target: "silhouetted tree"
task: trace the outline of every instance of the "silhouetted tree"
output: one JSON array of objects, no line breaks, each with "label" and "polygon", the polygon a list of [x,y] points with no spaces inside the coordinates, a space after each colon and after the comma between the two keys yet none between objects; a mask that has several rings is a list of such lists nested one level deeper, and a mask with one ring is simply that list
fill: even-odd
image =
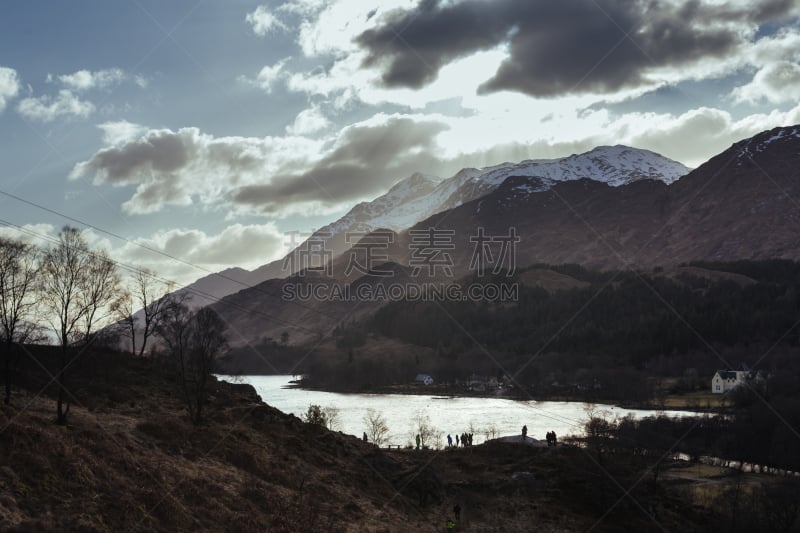
[{"label": "silhouetted tree", "polygon": [[380,447],[388,441],[388,436],[389,430],[387,422],[384,416],[378,411],[370,408],[367,411],[363,419],[363,421],[367,429],[366,431],[369,441]]},{"label": "silhouetted tree", "polygon": [[203,411],[207,398],[209,379],[214,368],[214,361],[221,353],[227,344],[225,333],[226,328],[225,324],[216,312],[207,307],[193,313],[179,296],[169,298],[164,309],[158,332],[165,344],[178,375],[179,385],[192,422],[199,425],[202,421]]},{"label": "silhouetted tree", "polygon": [[420,437],[420,445],[423,449],[431,444],[435,437],[435,430],[431,423],[430,417],[421,410],[417,411],[412,420],[412,433],[414,433],[411,438],[415,438],[418,434]]},{"label": "silhouetted tree", "polygon": [[605,451],[606,451],[609,444],[609,440],[613,427],[611,423],[605,418],[605,413],[599,410],[595,404],[587,404],[584,410],[587,416],[587,420],[584,426],[588,448],[596,453],[598,463],[602,464]]},{"label": "silhouetted tree", "polygon": [[322,407],[316,404],[311,404],[308,408],[306,413],[302,417],[303,421],[309,424],[325,427],[327,426],[327,420],[324,411]]},{"label": "silhouetted tree", "polygon": [[2,343],[5,392],[4,403],[10,404],[13,367],[19,352],[20,345],[28,341],[37,328],[34,317],[37,303],[35,291],[35,282],[39,271],[36,248],[32,245],[18,241],[0,238],[0,339]]},{"label": "silhouetted tree", "polygon": [[58,243],[44,251],[41,268],[41,300],[61,349],[59,366],[55,379],[58,390],[57,405],[57,422],[65,425],[70,406],[68,399],[65,406],[65,371],[73,359],[67,358],[73,346],[80,345],[84,350],[91,345],[98,325],[111,314],[111,305],[119,296],[119,281],[115,264],[104,251],[93,252],[78,229],[65,226],[59,234]]},{"label": "silhouetted tree", "polygon": [[[153,272],[146,269],[139,269],[134,272],[131,280],[132,286],[119,301],[116,306],[116,313],[124,331],[124,335],[130,339],[132,355],[143,356],[149,340],[158,328],[168,301],[166,295],[171,291],[171,287],[157,280]],[[141,340],[137,347],[137,333],[141,335]],[[138,310],[140,313],[140,317],[135,316]]]}]

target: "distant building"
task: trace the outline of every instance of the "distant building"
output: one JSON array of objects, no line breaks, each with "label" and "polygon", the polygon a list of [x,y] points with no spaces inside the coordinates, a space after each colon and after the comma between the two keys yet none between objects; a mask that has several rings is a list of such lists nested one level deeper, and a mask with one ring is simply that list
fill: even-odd
[{"label": "distant building", "polygon": [[728,392],[736,387],[745,383],[748,377],[748,370],[737,370],[733,371],[725,370],[718,370],[714,375],[712,379],[712,393],[721,394]]},{"label": "distant building", "polygon": [[483,392],[487,389],[495,389],[499,387],[500,383],[496,377],[472,374],[468,380],[465,383],[468,390],[479,392]]},{"label": "distant building", "polygon": [[430,375],[426,374],[418,374],[415,379],[415,382],[423,383],[425,385],[432,385],[434,382],[433,378]]}]

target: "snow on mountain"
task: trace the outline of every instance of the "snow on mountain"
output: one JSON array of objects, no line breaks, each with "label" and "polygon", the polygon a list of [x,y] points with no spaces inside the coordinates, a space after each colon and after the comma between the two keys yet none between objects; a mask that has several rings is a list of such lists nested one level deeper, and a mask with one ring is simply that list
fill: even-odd
[{"label": "snow on mountain", "polygon": [[691,170],[680,163],[650,151],[617,145],[598,147],[589,152],[556,159],[527,160],[520,163],[508,163],[491,167],[465,181],[441,206],[439,210],[449,209],[483,196],[493,191],[511,176],[540,178],[540,187],[534,188],[529,184],[523,192],[528,193],[546,190],[556,182],[582,179],[586,178],[605,183],[615,187],[646,179],[659,180],[670,184]]},{"label": "snow on mountain", "polygon": [[480,169],[466,167],[447,180],[417,173],[399,182],[386,194],[370,202],[362,202],[340,219],[319,231],[332,233],[366,231],[382,228],[400,231],[439,212],[453,208],[488,194],[497,188],[509,177],[536,177],[540,179],[519,192],[528,193],[546,190],[557,182],[586,178],[618,186],[645,179],[661,180],[668,184],[688,173],[690,169],[679,163],[651,151],[618,145],[598,147],[589,152],[556,159],[527,160],[519,163],[506,163]]},{"label": "snow on mountain", "polygon": [[370,202],[362,202],[358,204],[339,220],[320,229],[319,232],[334,234],[345,232],[371,231],[380,228],[401,231],[419,221],[419,212],[427,212],[435,201],[430,195],[441,181],[439,177],[417,173],[411,176],[397,183],[385,194]]},{"label": "snow on mountain", "polygon": [[771,147],[774,143],[778,144],[796,142],[796,139],[800,138],[800,129],[797,127],[780,127],[769,131],[763,132],[755,136],[735,144],[738,148],[739,152],[738,157],[738,166],[742,165],[743,160],[747,160]]}]

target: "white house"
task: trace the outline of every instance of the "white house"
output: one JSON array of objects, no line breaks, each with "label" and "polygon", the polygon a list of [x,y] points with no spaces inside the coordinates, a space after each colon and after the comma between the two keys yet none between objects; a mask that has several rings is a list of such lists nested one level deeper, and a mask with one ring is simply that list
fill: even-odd
[{"label": "white house", "polygon": [[426,374],[418,374],[415,379],[416,382],[419,382],[424,384],[425,385],[432,385],[434,382],[433,378],[430,375]]},{"label": "white house", "polygon": [[725,393],[742,384],[746,381],[748,373],[746,370],[737,370],[733,371],[723,370],[718,370],[714,375],[712,379],[712,393],[719,394]]}]

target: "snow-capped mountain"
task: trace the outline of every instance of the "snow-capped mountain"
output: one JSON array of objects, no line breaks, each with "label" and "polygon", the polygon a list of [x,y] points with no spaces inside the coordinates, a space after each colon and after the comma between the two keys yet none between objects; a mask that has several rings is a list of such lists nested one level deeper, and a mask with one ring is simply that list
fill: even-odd
[{"label": "snow-capped mountain", "polygon": [[[572,263],[603,269],[668,267],[697,260],[726,261],[742,259],[800,259],[797,235],[800,219],[795,198],[800,198],[800,125],[766,131],[737,143],[679,179],[686,167],[649,152],[621,147],[605,147],[560,160],[523,162],[482,169],[466,169],[444,181],[426,180],[427,194],[414,196],[413,204],[428,210],[439,209],[445,201],[462,202],[482,187],[497,187],[486,195],[422,220],[398,234],[387,254],[400,267],[408,267],[409,229],[423,230],[433,225],[442,230],[452,230],[454,248],[450,251],[456,276],[469,275],[475,245],[470,238],[479,227],[502,233],[513,226],[521,240],[515,247],[514,258],[517,269],[537,263],[557,264]],[[366,316],[382,305],[379,301],[340,302],[323,299],[312,303],[313,310],[278,297],[283,281],[273,279],[256,289],[245,289],[216,303],[214,308],[242,334],[238,342],[256,342],[265,335],[275,337],[287,328],[286,322],[333,328],[341,316]],[[393,209],[388,197],[381,201],[381,209],[367,209],[368,203],[355,209],[368,214],[363,220],[386,222]],[[396,193],[414,188],[412,179],[388,196],[400,203],[414,195]],[[311,338],[305,330],[288,328],[294,341]],[[280,317],[281,321],[264,320],[254,309]],[[356,283],[380,283],[369,277],[341,281]],[[340,255],[337,273],[344,269],[345,260]],[[410,206],[403,208],[406,218],[415,212]]]},{"label": "snow-capped mountain", "polygon": [[[660,180],[668,184],[689,172],[688,168],[677,162],[650,151],[622,146],[603,146],[586,153],[555,159],[528,160],[518,163],[506,163],[484,168],[466,168],[445,180],[436,176],[416,173],[398,182],[385,194],[371,201],[359,203],[340,219],[318,230],[315,235],[325,235],[327,249],[332,252],[334,257],[348,249],[350,245],[345,237],[348,232],[357,233],[386,229],[400,232],[437,213],[449,210],[493,192],[509,178],[531,177],[516,189],[520,195],[547,190],[557,183],[585,178],[618,186],[641,180]],[[271,279],[283,278],[291,274],[282,259],[264,265],[252,271],[231,270],[229,275],[213,274],[199,280],[185,289],[197,294],[195,299],[199,305],[207,303],[209,298],[216,299]]]},{"label": "snow-capped mountain", "polygon": [[602,146],[582,154],[575,154],[564,158],[528,160],[518,163],[508,163],[479,170],[468,169],[472,172],[463,171],[441,185],[441,189],[448,189],[452,191],[445,201],[439,206],[436,212],[455,207],[488,194],[497,188],[509,177],[536,177],[540,186],[535,190],[527,190],[523,192],[538,192],[546,190],[556,183],[586,178],[605,183],[615,187],[641,180],[657,180],[670,184],[691,170],[678,162],[650,151],[617,145],[615,146]]},{"label": "snow-capped mountain", "polygon": [[342,218],[319,231],[334,234],[350,231],[369,231],[382,228],[400,231],[439,212],[453,208],[486,195],[495,190],[509,177],[537,177],[541,185],[535,192],[549,189],[554,183],[587,178],[617,187],[641,180],[659,180],[669,184],[691,171],[680,163],[650,151],[618,145],[598,147],[589,152],[556,159],[527,160],[519,163],[506,163],[480,169],[466,167],[450,178],[443,180],[436,177],[417,173],[399,182],[386,194],[370,202],[360,203]]}]

